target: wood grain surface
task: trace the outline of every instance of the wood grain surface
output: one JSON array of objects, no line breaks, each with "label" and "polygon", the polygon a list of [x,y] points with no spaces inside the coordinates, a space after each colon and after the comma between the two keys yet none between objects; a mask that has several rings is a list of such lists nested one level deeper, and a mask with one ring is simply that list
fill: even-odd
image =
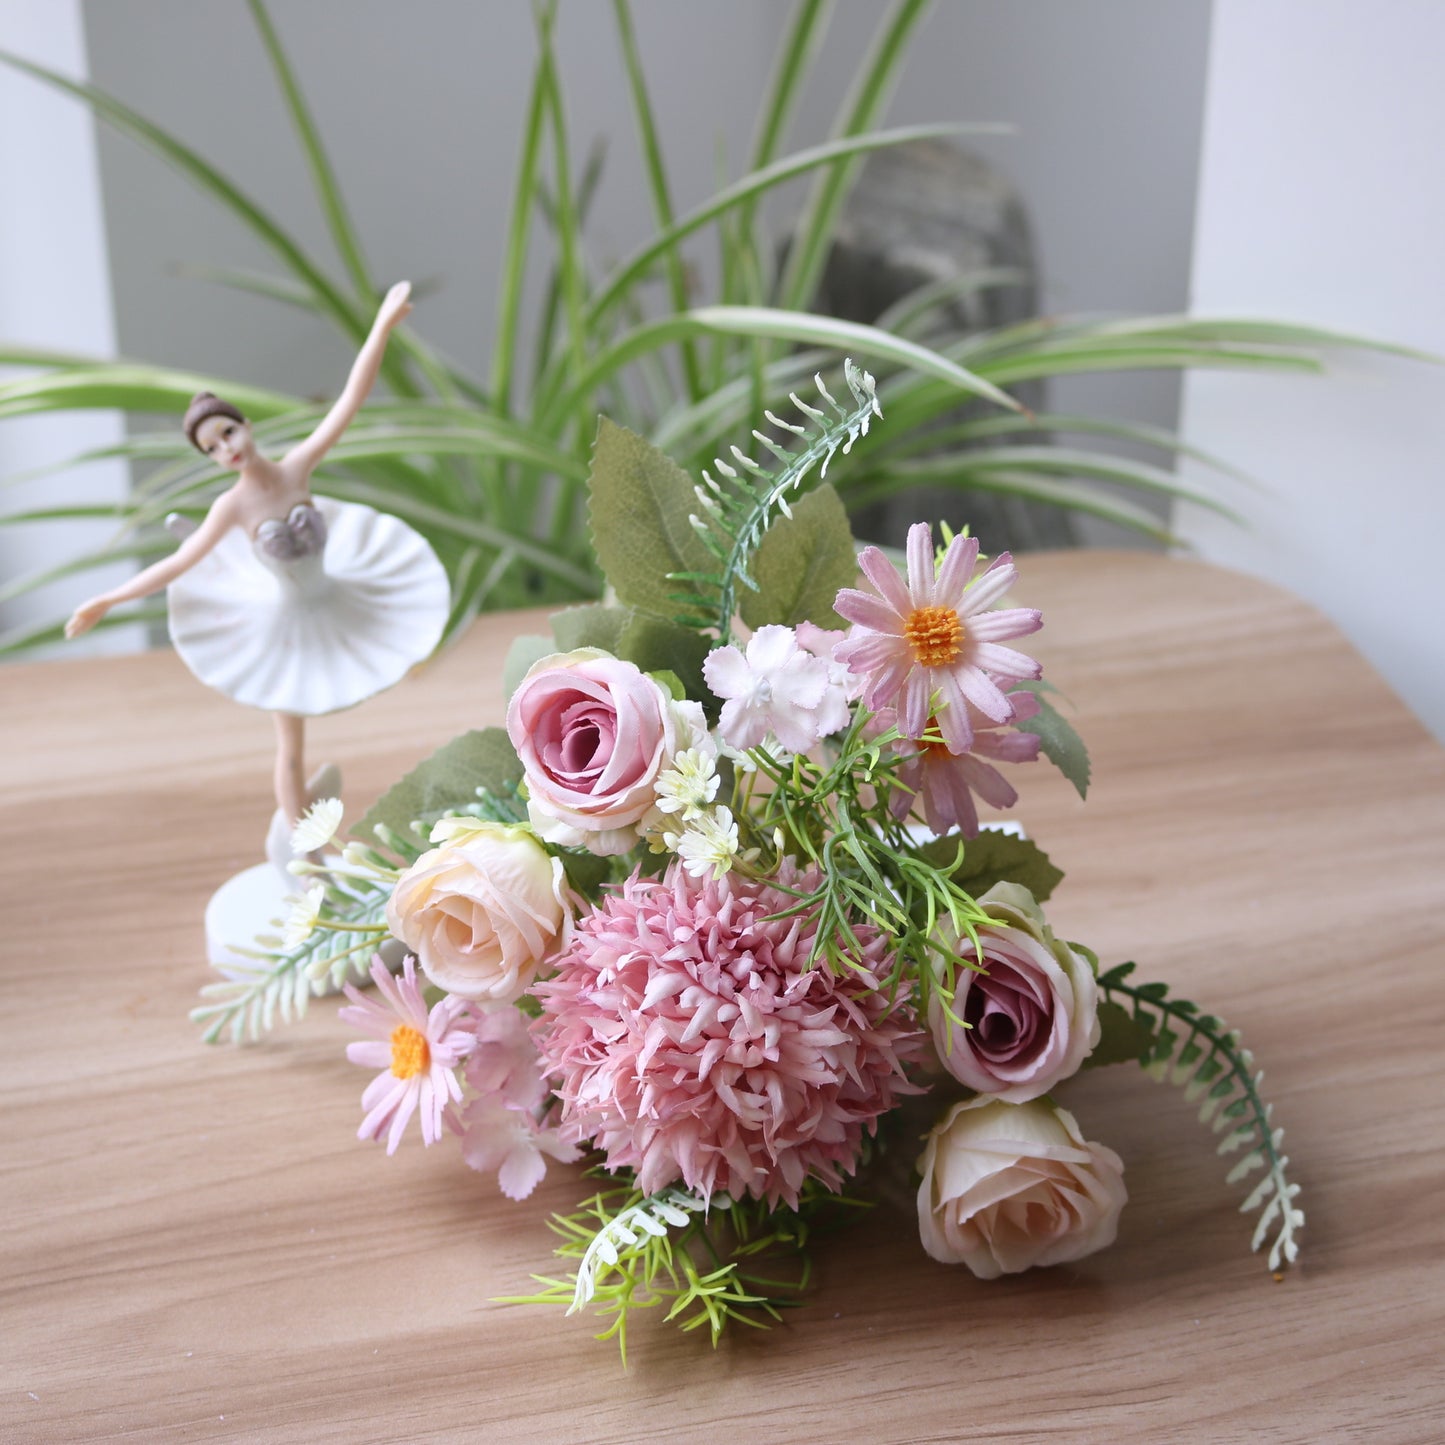
[{"label": "wood grain surface", "polygon": [[[204,1046],[185,1016],[205,975],[200,917],[209,892],[257,857],[267,814],[271,722],[202,689],[171,654],[0,670],[0,900],[4,925],[0,1129],[0,1437],[7,1441],[836,1441],[1428,1441],[1445,1439],[1445,1167],[1441,1032],[1445,1002],[1445,755],[1376,675],[1313,610],[1257,582],[1200,565],[1130,554],[1078,553],[1026,558],[1019,599],[1045,609],[1037,650],[1093,749],[1096,780],[1086,806],[1046,767],[1019,772],[1022,819],[1069,876],[1049,907],[1056,926],[1242,1026],[1265,1071],[1307,1214],[1302,1268],[1272,1283],[1193,1108],[1132,1066],[1097,1071],[1061,1091],[1087,1133],[1123,1154],[1130,1195],[1115,1248],[1077,1264],[987,1284],[925,1257],[908,1213],[883,1207],[821,1250],[816,1290],[780,1329],[708,1343],[648,1320],[635,1330],[628,1372],[584,1319],[492,1302],[553,1265],[544,1214],[586,1193],[574,1170],[555,1167],[532,1202],[516,1206],[445,1147],[385,1152],[354,1140],[365,1073],[347,1063],[333,1001],[256,1047]],[[316,724],[316,753],[342,762],[352,815],[423,755],[462,729],[500,720],[500,664],[509,638],[536,617],[489,618],[423,674],[356,710]]]}]

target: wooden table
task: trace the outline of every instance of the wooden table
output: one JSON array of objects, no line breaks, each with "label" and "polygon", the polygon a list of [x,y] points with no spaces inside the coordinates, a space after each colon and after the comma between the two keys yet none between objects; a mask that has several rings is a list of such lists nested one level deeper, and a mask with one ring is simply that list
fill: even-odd
[{"label": "wooden table", "polygon": [[[1445,1439],[1442,1021],[1445,1011],[1445,754],[1336,632],[1304,604],[1219,569],[1137,555],[1088,553],[1026,559],[1022,593],[1046,612],[1038,650],[1094,749],[1096,785],[1086,806],[1044,767],[1023,775],[1023,818],[1069,875],[1050,908],[1058,927],[1240,1024],[1264,1067],[1308,1217],[1303,1268],[1273,1284],[1191,1106],[1131,1066],[1099,1071],[1065,1087],[1086,1132],[1124,1155],[1130,1194],[1117,1247],[1078,1264],[988,1284],[925,1258],[908,1215],[881,1210],[823,1249],[816,1291],[781,1329],[708,1344],[655,1324],[636,1331],[629,1372],[579,1317],[489,1302],[552,1266],[544,1210],[570,1206],[584,1192],[570,1170],[555,1168],[532,1203],[514,1206],[447,1148],[404,1147],[395,1158],[354,1140],[364,1073],[347,1063],[332,1001],[256,1048],[204,1047],[185,1016],[205,975],[199,919],[210,889],[255,858],[267,815],[270,721],[204,691],[171,655],[0,670],[0,898],[4,923],[0,1439],[274,1440],[860,1441]],[[510,636],[536,618],[488,618],[422,677],[315,728],[318,751],[342,760],[354,809],[455,732],[500,718],[499,664]]]}]

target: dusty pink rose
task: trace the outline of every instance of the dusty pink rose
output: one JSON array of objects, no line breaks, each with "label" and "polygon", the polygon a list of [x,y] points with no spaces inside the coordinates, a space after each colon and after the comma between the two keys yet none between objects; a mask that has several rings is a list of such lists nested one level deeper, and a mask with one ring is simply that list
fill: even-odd
[{"label": "dusty pink rose", "polygon": [[510,701],[506,728],[525,770],[531,820],[539,835],[551,843],[584,847],[601,856],[624,852],[638,840],[638,826],[656,806],[656,778],[676,752],[693,745],[706,731],[699,704],[675,702],[663,687],[632,664],[591,648],[544,657],[529,670]]},{"label": "dusty pink rose", "polygon": [[[986,974],[959,965],[952,1011],[970,1027],[950,1021],[936,992],[929,1001],[929,1025],[941,1062],[953,1076],[968,1087],[1001,1100],[1021,1103],[1041,1096],[1075,1072],[1098,1041],[1097,988],[1090,962],[1054,936],[1032,895],[1016,884],[1000,883],[978,900],[999,923],[978,928]],[[948,934],[943,946],[965,950],[972,956],[971,944]]]},{"label": "dusty pink rose", "polygon": [[929,1136],[919,1165],[923,1177],[917,1199],[921,1240],[930,1256],[945,1263],[963,1263],[981,1279],[1080,1259],[1112,1244],[1126,1197],[1122,1162],[1113,1150],[1084,1140],[1071,1113],[1040,1101],[1014,1105],[980,1096],[954,1106]]},{"label": "dusty pink rose", "polygon": [[506,1004],[518,998],[531,983],[544,959],[565,942],[570,926],[570,901],[560,860],[550,857],[527,828],[468,818],[450,818],[438,823],[431,840],[443,844],[426,852],[401,876],[386,906],[388,926],[417,956],[430,981],[460,998]]}]

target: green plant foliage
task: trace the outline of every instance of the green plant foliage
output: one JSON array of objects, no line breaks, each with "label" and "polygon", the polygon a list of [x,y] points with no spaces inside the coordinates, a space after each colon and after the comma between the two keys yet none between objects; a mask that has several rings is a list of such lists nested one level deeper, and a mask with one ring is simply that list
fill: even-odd
[{"label": "green plant foliage", "polygon": [[1145,1021],[1117,1003],[1107,1000],[1098,1006],[1098,1017],[1101,1030],[1099,1042],[1080,1066],[1086,1069],[1126,1062],[1143,1063],[1157,1045],[1158,1037]]},{"label": "green plant foliage", "polygon": [[760,542],[751,567],[758,591],[744,591],[740,600],[741,619],[752,629],[768,624],[794,626],[806,620],[825,628],[845,626],[832,607],[838,591],[853,584],[857,571],[856,548],[844,507],[834,487],[825,483],[791,506],[791,515],[775,521]]},{"label": "green plant foliage", "polygon": [[555,638],[536,634],[524,634],[515,638],[509,648],[502,670],[503,697],[509,700],[527,672],[535,663],[559,650]]},{"label": "green plant foliage", "polygon": [[857,1201],[831,1194],[810,1181],[802,1190],[797,1210],[715,1195],[709,1203],[675,1187],[651,1198],[628,1186],[604,1188],[569,1215],[554,1215],[550,1225],[561,1240],[557,1256],[578,1262],[571,1278],[533,1277],[543,1289],[529,1296],[506,1297],[499,1302],[566,1304],[568,1314],[590,1307],[607,1322],[598,1339],[616,1339],[625,1365],[629,1322],[640,1312],[663,1308],[665,1320],[688,1332],[706,1328],[715,1347],[728,1323],[765,1328],[796,1302],[810,1279],[809,1242],[825,1217],[859,1207]]},{"label": "green plant foliage", "polygon": [[599,424],[588,488],[592,541],[599,564],[621,602],[665,618],[676,613],[678,592],[689,595],[694,591],[688,581],[669,580],[679,575],[685,578],[707,569],[710,559],[690,520],[699,507],[693,484],[677,463],[634,433],[603,416]]},{"label": "green plant foliage", "polygon": [[599,604],[590,604],[558,611],[550,618],[555,644],[554,650],[567,652],[583,648],[597,648],[618,656],[624,627],[629,619],[629,609]]},{"label": "green plant foliage", "polygon": [[710,698],[703,679],[702,665],[712,643],[695,631],[663,617],[635,609],[627,615],[619,635],[617,655],[649,673],[671,673],[681,684],[687,697]]},{"label": "green plant foliage", "polygon": [[1282,1152],[1284,1130],[1272,1123],[1272,1105],[1265,1104],[1258,1090],[1264,1075],[1255,1069],[1252,1054],[1241,1044],[1239,1031],[1228,1027],[1217,1016],[1201,1013],[1194,1003],[1170,997],[1164,983],[1129,984],[1135,965],[1128,961],[1100,976],[1099,987],[1104,1000],[1127,1006],[1134,1019],[1156,1039],[1141,1061],[1152,1077],[1183,1087],[1187,1101],[1199,1104],[1199,1119],[1221,1137],[1218,1149],[1220,1156],[1246,1151],[1228,1172],[1227,1183],[1235,1184],[1261,1173],[1241,1207],[1243,1213],[1261,1210],[1250,1247],[1257,1251],[1269,1240],[1268,1267],[1273,1271],[1298,1259],[1297,1231],[1304,1226],[1304,1215],[1296,1203],[1301,1188],[1286,1177],[1288,1158]]},{"label": "green plant foliage", "polygon": [[[595,274],[587,262],[586,210],[599,173],[594,162],[575,174],[554,50],[557,5],[534,6],[537,48],[498,283],[497,324],[486,381],[434,352],[410,326],[396,331],[384,362],[384,386],[314,477],[317,491],[395,512],[430,540],[453,580],[452,636],[481,610],[595,599],[602,582],[585,523],[589,452],[598,411],[678,456],[684,481],[765,408],[779,411],[801,379],[847,353],[867,360],[888,384],[893,433],[832,478],[847,509],[926,481],[1037,499],[1168,538],[1157,516],[1103,485],[1186,496],[1169,471],[1133,459],[1054,444],[1054,419],[1025,415],[1006,389],[1022,380],[1103,370],[1220,366],[1267,371],[1316,371],[1326,349],[1377,344],[1301,325],[1178,317],[1031,321],[961,338],[947,330],[947,308],[956,295],[1018,280],[994,269],[917,289],[871,327],[807,312],[851,179],[863,157],[913,142],[998,127],[941,125],[877,129],[927,7],[922,0],[899,0],[880,12],[874,39],[848,85],[828,77],[841,98],[828,139],[781,155],[781,142],[809,86],[832,6],[800,0],[784,30],[745,172],[678,216],[627,5],[614,0],[618,40],[657,229],[627,257]],[[74,98],[120,134],[164,161],[263,247],[281,270],[273,276],[195,265],[188,273],[309,311],[352,346],[365,334],[379,293],[317,125],[264,3],[247,0],[340,266],[336,275],[253,197],[185,143],[106,92],[6,54],[2,62]],[[321,414],[306,398],[141,363],[64,355],[0,341],[0,362],[33,371],[0,387],[0,419],[46,411],[100,408],[178,414],[202,386],[236,401],[253,419],[262,449],[297,440]],[[148,560],[172,546],[161,525],[168,510],[199,515],[226,479],[176,435],[134,435],[104,454],[158,465],[118,510],[116,539],[67,563],[5,583],[9,596],[128,557]],[[800,177],[811,183],[789,247],[782,252],[761,224],[761,201]],[[715,302],[694,305],[683,283],[692,266],[685,248],[710,228],[719,246],[722,282]],[[675,591],[691,598],[695,585],[637,577],[628,600],[651,614],[676,616]],[[1182,452],[1178,439],[1107,419],[1075,419],[1071,429]],[[551,248],[541,305],[527,313],[526,269],[540,220]],[[55,639],[58,621],[0,638],[0,656]],[[1000,414],[958,421],[960,399],[987,398]],[[689,572],[690,538],[673,531],[679,571]],[[46,515],[82,518],[87,509],[60,508]],[[1227,511],[1206,491],[1197,501]]]},{"label": "green plant foliage", "polygon": [[1049,684],[1035,681],[1024,681],[1016,684],[1016,690],[1028,690],[1038,697],[1040,709],[1036,717],[1017,723],[1018,730],[1039,736],[1041,750],[1075,788],[1082,800],[1086,796],[1091,774],[1091,766],[1086,746],[1074,728],[1052,705],[1044,693],[1055,690]]},{"label": "green plant foliage", "polygon": [[917,850],[920,859],[947,872],[952,882],[979,898],[1000,881],[1024,886],[1040,903],[1049,898],[1065,875],[1035,842],[992,828],[985,828],[974,838],[963,841],[956,837],[947,837],[930,842]]},{"label": "green plant foliage", "polygon": [[522,765],[504,729],[495,726],[462,734],[425,759],[386,792],[352,830],[357,836],[373,841],[380,826],[399,838],[413,836],[413,823],[432,821],[446,813],[471,811],[480,789],[501,797],[513,792],[522,777]]}]

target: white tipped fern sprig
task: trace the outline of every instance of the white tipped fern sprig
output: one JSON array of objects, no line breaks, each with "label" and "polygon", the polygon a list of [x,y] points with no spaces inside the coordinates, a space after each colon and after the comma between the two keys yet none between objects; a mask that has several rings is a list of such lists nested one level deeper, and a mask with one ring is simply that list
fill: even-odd
[{"label": "white tipped fern sprig", "polygon": [[764,414],[771,424],[806,441],[801,450],[791,451],[757,429],[751,434],[781,465],[766,467],[735,446],[730,448],[732,462],[715,457],[716,478],[704,468],[703,484],[694,488],[702,510],[689,518],[704,545],[721,566],[717,573],[674,574],[676,580],[693,583],[693,591],[675,598],[687,611],[677,620],[703,630],[714,629],[721,643],[728,642],[737,605],[739,584],[757,592],[758,588],[748,569],[753,554],[777,516],[791,516],[787,494],[795,492],[816,465],[822,480],[835,453],[847,454],[857,440],[867,434],[873,417],[882,418],[873,376],[846,359],[843,376],[855,402],[850,409],[838,404],[817,374],[814,379],[821,399],[834,416],[791,393],[790,398],[805,421],[789,422],[769,411]]},{"label": "white tipped fern sprig", "polygon": [[1241,1214],[1262,1208],[1250,1247],[1257,1252],[1274,1231],[1267,1262],[1272,1272],[1299,1258],[1297,1235],[1306,1219],[1296,1202],[1301,1188],[1287,1178],[1288,1157],[1283,1154],[1283,1129],[1272,1123],[1272,1108],[1259,1095],[1263,1072],[1255,1069],[1252,1053],[1241,1045],[1240,1034],[1215,1016],[1201,1013],[1193,1002],[1168,997],[1164,983],[1129,984],[1125,981],[1136,965],[1126,962],[1099,976],[1101,994],[1131,1008],[1134,1017],[1153,1031],[1157,1041],[1141,1061],[1152,1077],[1184,1087],[1186,1100],[1200,1103],[1199,1119],[1222,1137],[1217,1152],[1225,1156],[1249,1148],[1226,1175],[1228,1184],[1241,1183],[1257,1170],[1264,1171],[1241,1206]]},{"label": "white tipped fern sprig", "polygon": [[689,1222],[689,1214],[706,1211],[707,1203],[693,1194],[669,1188],[621,1211],[600,1228],[586,1248],[578,1265],[572,1301],[567,1311],[569,1315],[579,1311],[594,1298],[599,1270],[618,1266],[624,1251],[634,1249],[648,1239],[664,1239],[670,1228],[685,1227]]}]

